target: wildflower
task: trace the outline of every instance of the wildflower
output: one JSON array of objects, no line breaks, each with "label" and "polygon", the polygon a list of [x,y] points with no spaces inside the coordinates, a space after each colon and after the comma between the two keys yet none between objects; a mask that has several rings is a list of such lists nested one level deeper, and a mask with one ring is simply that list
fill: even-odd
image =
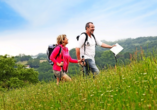
[{"label": "wildflower", "polygon": [[86,98],[81,99],[84,100],[86,100]]},{"label": "wildflower", "polygon": [[91,96],[91,97],[95,95],[93,94],[89,96]]},{"label": "wildflower", "polygon": [[151,104],[147,104],[147,107],[150,108],[151,108]]},{"label": "wildflower", "polygon": [[147,95],[145,94],[144,92],[143,96]]},{"label": "wildflower", "polygon": [[109,106],[112,104],[107,104]]},{"label": "wildflower", "polygon": [[113,98],[113,95],[110,95],[111,98]]}]

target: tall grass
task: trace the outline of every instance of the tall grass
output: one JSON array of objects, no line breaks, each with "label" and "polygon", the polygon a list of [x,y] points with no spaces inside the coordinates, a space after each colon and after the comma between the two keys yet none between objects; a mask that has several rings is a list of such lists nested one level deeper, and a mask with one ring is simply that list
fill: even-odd
[{"label": "tall grass", "polygon": [[106,70],[101,70],[100,74],[94,79],[90,77],[83,77],[78,75],[72,78],[72,82],[61,83],[58,87],[55,82],[45,83],[43,84],[31,85],[28,87],[23,88],[9,91],[4,93],[2,91],[0,94],[0,110],[59,110],[57,109],[64,110],[119,110],[126,109],[130,110],[139,109],[148,109],[157,110],[157,59],[154,57],[147,57],[149,58],[142,57],[141,61],[133,60],[129,65],[125,66],[115,66],[114,68],[110,68]]}]

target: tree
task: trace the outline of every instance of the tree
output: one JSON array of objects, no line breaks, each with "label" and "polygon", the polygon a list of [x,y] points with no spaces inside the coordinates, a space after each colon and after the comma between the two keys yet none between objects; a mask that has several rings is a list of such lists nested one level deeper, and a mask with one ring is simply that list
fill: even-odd
[{"label": "tree", "polygon": [[43,81],[48,81],[54,79],[54,75],[52,69],[52,65],[51,65],[47,62],[42,62],[41,64],[40,62],[39,68],[36,70],[39,72],[39,76],[38,77],[40,81],[45,80]]},{"label": "tree", "polygon": [[14,57],[16,61],[16,62],[21,61],[27,61],[32,59],[32,57],[30,55],[20,54],[19,55]]},{"label": "tree", "polygon": [[27,64],[31,66],[30,67],[34,68],[38,68],[40,63],[40,60],[38,59],[31,59],[33,60],[29,60]]},{"label": "tree", "polygon": [[7,55],[3,55],[5,56],[0,56],[0,87],[5,88],[13,88],[22,87],[29,83],[30,83],[34,84],[38,82],[38,72],[31,68],[32,69],[26,69],[24,65],[16,64],[15,61],[14,57],[11,57]]}]

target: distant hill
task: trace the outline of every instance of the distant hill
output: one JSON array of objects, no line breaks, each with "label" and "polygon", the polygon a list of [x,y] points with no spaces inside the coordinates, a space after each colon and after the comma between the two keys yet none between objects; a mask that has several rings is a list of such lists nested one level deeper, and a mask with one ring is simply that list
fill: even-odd
[{"label": "distant hill", "polygon": [[[139,49],[142,47],[143,50],[151,49],[152,51],[152,48],[156,48],[157,46],[157,36],[151,36],[147,37],[139,37],[134,39],[130,38],[116,41],[112,42],[107,42],[109,41],[102,40],[102,42],[110,45],[114,45],[116,43],[120,44],[124,49],[123,52],[132,52],[136,50],[136,48]],[[96,51],[103,51],[108,50],[103,48],[102,48],[98,46],[96,47]]]},{"label": "distant hill", "polygon": [[[131,53],[135,51],[137,47],[138,51],[139,50],[142,48],[145,51],[149,50],[150,51],[154,51],[152,50],[157,48],[157,36],[149,36],[147,37],[142,37],[134,38],[134,39],[132,38],[124,39],[112,42],[107,41],[103,40],[102,41],[102,42],[110,45],[114,45],[116,43],[120,44],[124,49],[123,49],[122,53],[126,53],[127,52]],[[38,58],[42,60],[45,60],[47,58],[46,53],[39,53],[37,56],[36,54],[37,58]],[[108,49],[97,46],[96,47],[96,52],[105,51],[110,49]],[[75,49],[72,49],[71,48],[70,53],[72,57],[72,58],[76,58],[76,56]]]}]

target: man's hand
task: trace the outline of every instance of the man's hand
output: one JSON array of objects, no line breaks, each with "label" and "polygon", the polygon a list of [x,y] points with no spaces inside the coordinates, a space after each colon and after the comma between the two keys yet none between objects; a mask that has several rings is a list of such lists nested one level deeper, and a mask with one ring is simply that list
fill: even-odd
[{"label": "man's hand", "polygon": [[111,48],[115,46],[117,45],[115,45],[111,46],[104,43],[102,43],[101,47],[106,48]]},{"label": "man's hand", "polygon": [[81,66],[85,66],[86,64],[84,59],[79,60],[80,62],[79,63]]},{"label": "man's hand", "polygon": [[112,45],[112,47],[111,48],[116,46],[117,45]]}]

